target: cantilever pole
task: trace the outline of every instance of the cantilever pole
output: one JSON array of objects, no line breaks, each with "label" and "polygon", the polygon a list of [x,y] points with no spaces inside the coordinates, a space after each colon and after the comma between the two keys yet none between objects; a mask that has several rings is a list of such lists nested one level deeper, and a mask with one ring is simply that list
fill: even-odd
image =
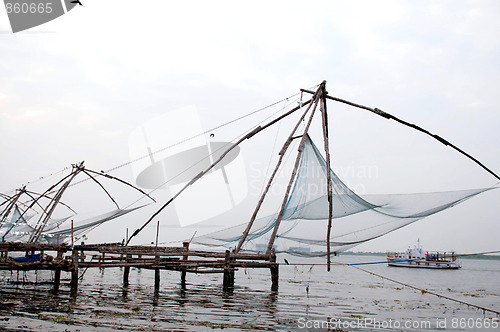
[{"label": "cantilever pole", "polygon": [[324,84],[320,93],[320,111],[322,114],[322,123],[324,140],[324,144],[326,164],[327,185],[328,195],[329,212],[328,216],[327,239],[327,271],[330,271],[331,267],[331,250],[330,241],[332,224],[333,206],[333,199],[331,175],[329,142],[328,123],[327,111],[326,100],[326,92]]},{"label": "cantilever pole", "polygon": [[[38,240],[52,215],[63,194],[69,185],[72,181],[80,172],[84,170],[83,161],[81,163],[73,166],[74,170],[71,174],[71,176],[60,188],[57,193],[49,204],[43,212],[33,231],[28,240],[29,243],[34,243]],[[42,221],[42,218],[44,213],[46,214]]]},{"label": "cantilever pole", "polygon": [[[478,160],[458,147],[439,136],[431,133],[421,127],[411,123],[407,122],[377,108],[372,108],[358,104],[345,100],[338,98],[326,95],[326,98],[352,106],[370,111],[371,112],[390,120],[391,119],[404,125],[426,134],[430,136],[446,146],[449,146],[460,153],[467,157],[473,161],[497,179],[500,180],[500,176],[498,175],[483,164]],[[313,94],[316,92],[308,90],[302,88],[301,91]]]},{"label": "cantilever pole", "polygon": [[263,130],[273,125],[293,113],[299,109],[304,105],[308,104],[313,100],[309,100],[292,109],[286,113],[280,116],[263,126],[259,126],[257,127],[228,148],[219,158],[211,164],[208,168],[201,172],[192,179],[171,198],[158,210],[139,228],[126,240],[127,245],[131,240],[134,237],[140,233],[156,216],[170,204],[191,185],[195,183],[199,179],[206,174],[225,158],[227,154],[244,141],[252,137]]},{"label": "cantilever pole", "polygon": [[274,226],[273,232],[270,238],[267,249],[266,254],[268,258],[271,253],[278,230],[285,211],[289,196],[300,162],[303,150],[306,140],[308,131],[311,124],[319,101],[318,94],[323,87],[327,82],[323,81],[317,91],[314,95],[314,106],[308,120],[303,132],[302,138],[299,145],[296,159],[294,167],[282,202],[281,208]]},{"label": "cantilever pole", "polygon": [[238,253],[241,248],[246,240],[255,220],[258,213],[269,190],[280,167],[285,155],[287,150],[291,143],[296,137],[294,137],[295,133],[308,112],[313,104],[311,102],[305,111],[299,119],[288,138],[283,145],[283,146],[279,153],[280,156],[278,161],[271,176],[270,177],[266,186],[255,209],[251,218],[236,248],[235,249],[235,253]]}]

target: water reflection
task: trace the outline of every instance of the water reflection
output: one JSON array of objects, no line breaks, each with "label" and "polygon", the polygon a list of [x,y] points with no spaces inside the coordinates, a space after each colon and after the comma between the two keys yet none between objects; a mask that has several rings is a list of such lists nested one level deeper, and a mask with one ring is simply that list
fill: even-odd
[{"label": "water reflection", "polygon": [[[234,288],[222,289],[222,275],[200,275],[188,274],[186,282],[182,284],[180,272],[162,271],[160,287],[155,292],[154,281],[154,270],[130,269],[129,286],[123,286],[123,270],[117,268],[104,271],[88,269],[80,283],[77,296],[71,296],[69,284],[71,274],[63,272],[61,276],[61,285],[58,294],[53,294],[50,282],[54,276],[49,273],[41,272],[37,275],[29,273],[12,274],[6,271],[0,271],[0,315],[15,321],[28,316],[38,324],[21,329],[39,330],[43,324],[70,324],[82,331],[92,325],[92,330],[108,328],[131,330],[135,329],[200,331],[208,328],[244,328],[285,330],[296,329],[298,318],[325,319],[333,318],[349,320],[373,317],[380,319],[422,319],[442,314],[464,317],[482,318],[482,314],[457,304],[401,287],[346,267],[336,267],[330,274],[320,268],[288,266],[280,266],[280,290],[271,290],[269,270],[242,270],[237,273]],[[451,276],[440,271],[413,271],[393,269],[382,266],[371,267],[372,271],[419,286],[424,279],[427,287],[437,292],[492,307],[500,305],[500,299],[497,281],[500,277],[500,262],[471,262],[470,268],[465,265],[461,271],[454,271]],[[30,283],[15,283],[18,278]]]}]

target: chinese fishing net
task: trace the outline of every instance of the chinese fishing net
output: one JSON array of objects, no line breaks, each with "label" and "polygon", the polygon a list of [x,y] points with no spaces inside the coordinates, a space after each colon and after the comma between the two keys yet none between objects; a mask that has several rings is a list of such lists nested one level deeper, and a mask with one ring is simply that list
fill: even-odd
[{"label": "chinese fishing net", "polygon": [[[458,204],[476,195],[494,188],[486,188],[445,192],[387,195],[358,195],[348,188],[332,170],[330,170],[333,192],[333,218],[330,242],[332,252],[342,252],[362,243],[376,238]],[[306,256],[321,255],[325,254],[327,241],[326,236],[329,210],[327,197],[326,162],[311,139],[307,137],[293,189],[289,197],[276,239],[277,251]],[[256,219],[243,247],[245,250],[265,252],[270,235],[275,225],[278,214]],[[239,225],[195,238],[192,242],[203,245],[234,248],[241,238],[247,223]]]}]

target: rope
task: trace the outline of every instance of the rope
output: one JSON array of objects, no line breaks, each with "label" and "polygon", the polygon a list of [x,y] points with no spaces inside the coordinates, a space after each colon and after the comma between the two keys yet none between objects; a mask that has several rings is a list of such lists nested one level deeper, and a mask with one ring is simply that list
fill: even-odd
[{"label": "rope", "polygon": [[[62,173],[67,170],[73,168],[70,166],[68,166],[56,172],[48,174],[49,175],[42,176],[37,179],[30,181],[29,181],[25,184],[26,186],[31,185],[43,180],[47,180],[44,183],[48,181],[48,179],[56,175],[58,175]],[[16,189],[11,189],[7,191],[7,193],[14,192],[20,188],[14,188]]]},{"label": "rope", "polygon": [[221,128],[246,118],[276,105],[282,102],[287,101],[292,98],[300,94],[301,93],[297,93],[293,95],[259,109],[250,113],[217,126],[207,130],[199,134],[193,136],[189,138],[179,141],[178,142],[155,151],[151,153],[122,164],[114,167],[104,172],[108,173],[120,168],[126,166],[135,162],[146,158],[150,158],[150,156],[164,151],[171,148],[189,141],[196,138],[207,134]]},{"label": "rope", "polygon": [[478,255],[482,255],[494,253],[500,253],[500,250],[495,250],[497,251],[492,251],[476,253],[463,254],[459,254],[455,255],[456,257],[469,256]]},{"label": "rope", "polygon": [[[372,108],[358,104],[345,100],[339,98],[326,95],[326,98],[349,105],[355,107],[367,110],[378,115],[390,120],[391,119],[404,125],[426,134],[443,144],[443,145],[448,146],[462,154],[470,159],[485,170],[492,175],[497,179],[500,180],[500,176],[488,168],[478,160],[472,156],[448,141],[441,137],[426,130],[421,127],[398,118],[393,115],[383,111],[377,108]],[[312,94],[315,92],[302,89],[300,90]]]},{"label": "rope", "polygon": [[[220,151],[225,151],[226,147],[230,146],[235,141],[239,139],[247,134],[252,130],[253,130],[255,126],[253,126],[243,133],[237,136],[227,143],[216,150],[211,151],[211,154],[208,155],[187,167],[182,171],[166,181],[159,185],[155,188],[148,192],[148,196],[162,187],[191,169],[205,160],[208,159]],[[279,110],[270,115],[256,124],[259,125],[263,123],[272,117],[281,112],[293,102],[292,101]],[[140,198],[125,207],[127,208],[140,201],[145,198],[140,196]],[[171,146],[173,146],[183,143],[177,143]],[[184,142],[192,138],[182,141]],[[284,100],[288,101],[288,98]],[[235,121],[234,119],[231,123]],[[206,132],[213,131],[210,130]],[[161,151],[157,151],[156,153]],[[199,137],[195,136],[193,137]]]},{"label": "rope", "polygon": [[[246,118],[263,111],[276,105],[286,101],[287,103],[292,98],[301,94],[300,92],[285,98],[249,113],[240,117],[229,121],[186,139],[177,142],[135,159],[121,164],[101,172],[105,173],[109,173],[126,166],[154,155],[199,137],[231,124],[239,121]],[[72,187],[85,182],[90,180],[86,178],[72,184],[68,187]],[[289,104],[260,122],[261,123],[276,114],[283,111]],[[62,170],[58,172],[51,174],[50,176],[60,173],[69,168],[68,166]],[[165,183],[150,191],[148,194],[152,193],[165,184]],[[44,177],[41,177],[37,182]],[[181,173],[176,176],[182,175]],[[198,161],[202,163],[202,160]],[[212,154],[216,152],[215,150]],[[310,88],[317,87],[315,86]],[[129,206],[135,203],[130,204]],[[190,167],[194,167],[195,165]]]},{"label": "rope", "polygon": [[[369,264],[373,263],[357,263],[352,264],[342,263],[331,263],[331,264],[342,266],[349,266],[372,275],[388,281],[419,291],[423,294],[427,293],[438,297],[462,304],[482,310],[485,312],[487,311],[500,315],[500,311],[498,311],[480,306],[460,300],[449,297],[441,294],[418,287],[392,279],[356,266],[356,265]],[[317,263],[313,264],[301,263],[290,263],[286,265],[295,266],[311,266],[311,268],[314,266],[326,266],[326,263]],[[285,264],[280,266],[286,266]],[[374,262],[375,263],[379,262]]]},{"label": "rope", "polygon": [[455,302],[467,305],[468,306],[474,307],[481,310],[491,312],[500,315],[500,311],[498,311],[473,304],[463,301],[446,296],[438,293],[421,288],[404,283],[387,277],[381,275],[350,264],[345,264],[337,263],[334,265],[347,265],[359,270],[381,278],[398,284],[404,286],[420,291],[423,294],[427,293],[429,294]]}]

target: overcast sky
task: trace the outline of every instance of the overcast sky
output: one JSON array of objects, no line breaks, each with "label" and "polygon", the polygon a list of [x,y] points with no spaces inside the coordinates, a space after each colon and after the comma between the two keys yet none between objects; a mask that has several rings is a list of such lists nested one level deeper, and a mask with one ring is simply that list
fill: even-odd
[{"label": "overcast sky", "polygon": [[[151,119],[181,107],[195,105],[208,128],[249,113],[326,80],[329,94],[373,107],[377,107],[440,135],[480,160],[495,172],[500,174],[500,156],[498,152],[500,112],[497,99],[500,80],[500,3],[496,1],[258,1],[244,3],[232,1],[175,1],[82,0],[84,5],[51,22],[21,33],[12,34],[6,12],[0,9],[0,156],[1,192],[7,192],[25,183],[58,171],[77,161],[85,160],[90,168],[107,170],[130,160],[128,140],[134,129]],[[495,185],[498,181],[464,157],[420,134],[360,110],[330,103],[332,159],[343,179],[365,193],[403,193],[477,188]],[[499,189],[478,196],[461,205],[357,248],[380,251],[402,249],[420,239],[429,250],[457,250],[463,252],[497,250],[500,233]],[[368,166],[377,171],[366,178],[354,173]],[[148,215],[139,213],[130,227],[137,227]]]}]

